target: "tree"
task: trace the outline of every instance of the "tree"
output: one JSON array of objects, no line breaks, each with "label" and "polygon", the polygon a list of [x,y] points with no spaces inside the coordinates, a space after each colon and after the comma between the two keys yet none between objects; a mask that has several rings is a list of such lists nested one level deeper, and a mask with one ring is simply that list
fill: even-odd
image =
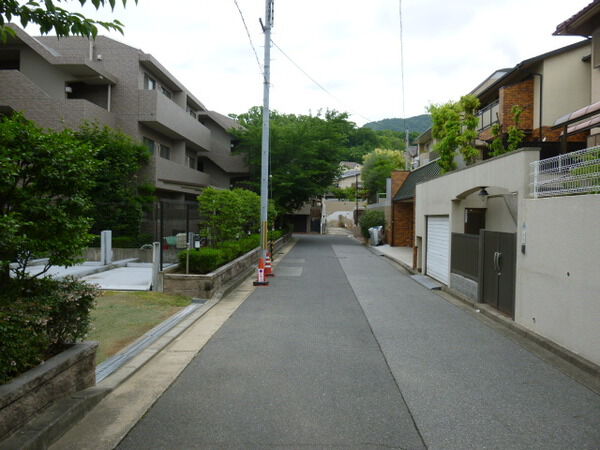
[{"label": "tree", "polygon": [[519,148],[525,136],[525,132],[520,127],[520,117],[524,110],[520,105],[512,105],[511,112],[513,116],[513,125],[509,126],[507,135],[508,146],[504,147],[503,136],[503,126],[499,123],[494,124],[492,128],[492,134],[494,138],[490,146],[490,154],[493,156],[498,156],[505,153],[514,151]]},{"label": "tree", "polygon": [[[123,24],[116,20],[111,22],[99,21],[85,17],[81,14],[70,12],[56,5],[67,0],[44,0],[43,3],[31,0],[24,2],[16,0],[0,0],[0,41],[5,42],[10,37],[15,35],[14,31],[5,24],[17,19],[23,27],[31,23],[39,25],[41,34],[47,34],[53,30],[59,38],[74,35],[95,38],[98,32],[98,25],[108,30],[112,29],[123,33]],[[113,10],[117,0],[90,0],[96,9],[109,5]],[[89,0],[78,0],[82,7]],[[122,0],[124,6],[128,0]]]},{"label": "tree", "polygon": [[386,184],[386,179],[390,177],[393,170],[398,169],[403,169],[405,162],[404,155],[402,152],[391,150],[376,149],[364,157],[361,175],[363,185],[367,192],[369,199],[374,200],[377,193],[385,192]]},{"label": "tree", "polygon": [[51,265],[72,265],[89,240],[88,230],[91,224],[89,213],[91,204],[87,195],[93,185],[97,167],[94,151],[90,145],[79,140],[71,130],[45,132],[19,114],[9,117],[0,118],[0,279],[7,280],[9,276],[9,263],[16,261],[17,265],[15,272],[18,278],[27,278],[26,268],[31,259],[37,257],[49,257],[45,270]]},{"label": "tree", "polygon": [[92,233],[97,234],[107,229],[113,230],[116,236],[127,236],[134,237],[138,236],[144,208],[151,204],[154,198],[153,194],[154,188],[151,184],[140,182],[137,177],[138,172],[151,156],[147,147],[134,141],[128,136],[119,131],[93,123],[87,123],[82,126],[79,131],[75,132],[75,137],[96,150],[97,169],[94,179],[94,185],[89,194],[93,205],[90,216],[93,220]]},{"label": "tree", "polygon": [[458,150],[461,153],[466,163],[470,164],[474,162],[479,154],[478,150],[473,145],[474,141],[477,136],[476,130],[478,123],[476,112],[480,105],[477,97],[470,95],[465,95],[457,102],[450,101],[442,105],[430,105],[428,110],[431,114],[433,123],[432,130],[433,137],[439,141],[434,148],[440,155],[439,165],[444,173],[456,169],[455,157]]},{"label": "tree", "polygon": [[[340,156],[348,141],[348,131],[354,125],[346,119],[348,114],[330,111],[315,116],[307,115],[281,114],[272,110],[270,120],[270,175],[272,198],[280,212],[294,211],[311,198],[323,195],[339,174]],[[237,139],[236,152],[245,154],[250,170],[250,180],[247,185],[254,191],[259,192],[260,180],[262,122],[262,107],[253,107],[246,113],[236,116],[243,128],[229,130]]]}]

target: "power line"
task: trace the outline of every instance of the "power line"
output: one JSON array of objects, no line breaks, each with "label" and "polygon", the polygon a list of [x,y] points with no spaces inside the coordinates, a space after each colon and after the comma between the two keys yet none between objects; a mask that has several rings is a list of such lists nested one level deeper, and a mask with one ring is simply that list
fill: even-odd
[{"label": "power line", "polygon": [[[339,103],[342,106],[344,106],[344,102],[343,102],[323,86],[311,76],[297,63],[285,52],[271,39],[271,42],[275,48],[277,48],[281,54],[287,58],[294,66],[310,80],[318,87]],[[372,122],[372,120],[362,115],[357,113],[358,117],[359,116],[368,122]]]},{"label": "power line", "polygon": [[264,75],[261,62],[253,42],[246,22],[242,11],[239,5],[237,0],[233,0],[236,7],[239,13],[244,27],[250,44],[256,59],[257,63],[259,67],[260,72],[264,77]]}]

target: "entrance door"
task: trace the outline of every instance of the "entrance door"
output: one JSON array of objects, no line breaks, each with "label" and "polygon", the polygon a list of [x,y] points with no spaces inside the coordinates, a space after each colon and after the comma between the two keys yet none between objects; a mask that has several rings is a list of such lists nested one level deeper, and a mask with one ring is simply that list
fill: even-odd
[{"label": "entrance door", "polygon": [[514,308],[516,273],[516,233],[506,233],[481,230],[480,237],[483,243],[480,258],[482,270],[481,289],[481,301],[490,305],[514,318]]},{"label": "entrance door", "polygon": [[449,247],[450,241],[449,224],[449,220],[448,216],[434,216],[432,217],[427,217],[427,234],[426,269],[426,274],[442,282],[447,285],[449,284]]}]

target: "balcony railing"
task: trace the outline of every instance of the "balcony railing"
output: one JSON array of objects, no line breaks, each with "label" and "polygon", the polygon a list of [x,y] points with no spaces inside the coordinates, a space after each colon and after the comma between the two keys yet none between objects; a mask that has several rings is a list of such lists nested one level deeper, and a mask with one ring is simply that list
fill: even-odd
[{"label": "balcony railing", "polygon": [[531,181],[531,191],[534,198],[566,195],[600,193],[600,146],[598,146],[530,163],[531,169],[530,175]]},{"label": "balcony railing", "polygon": [[478,131],[481,131],[491,126],[499,121],[498,117],[499,111],[499,101],[495,101],[479,111],[478,115],[479,119]]}]

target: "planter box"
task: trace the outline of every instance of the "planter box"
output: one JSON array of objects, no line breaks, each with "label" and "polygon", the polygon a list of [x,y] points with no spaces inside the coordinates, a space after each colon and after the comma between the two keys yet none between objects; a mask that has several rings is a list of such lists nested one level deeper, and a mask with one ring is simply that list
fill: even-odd
[{"label": "planter box", "polygon": [[25,373],[8,383],[0,386],[0,441],[24,425],[38,413],[55,401],[69,395],[95,385],[95,358],[98,342],[85,342],[78,344],[74,344],[66,350]]},{"label": "planter box", "polygon": [[[159,284],[164,292],[208,299],[212,298],[216,294],[223,291],[228,284],[245,277],[253,270],[258,262],[260,250],[261,249],[257,248],[234,260],[208,274],[185,274],[171,273],[178,268],[175,267],[159,274]],[[278,251],[291,237],[290,233],[282,237],[274,243],[273,248],[274,252]]]}]

